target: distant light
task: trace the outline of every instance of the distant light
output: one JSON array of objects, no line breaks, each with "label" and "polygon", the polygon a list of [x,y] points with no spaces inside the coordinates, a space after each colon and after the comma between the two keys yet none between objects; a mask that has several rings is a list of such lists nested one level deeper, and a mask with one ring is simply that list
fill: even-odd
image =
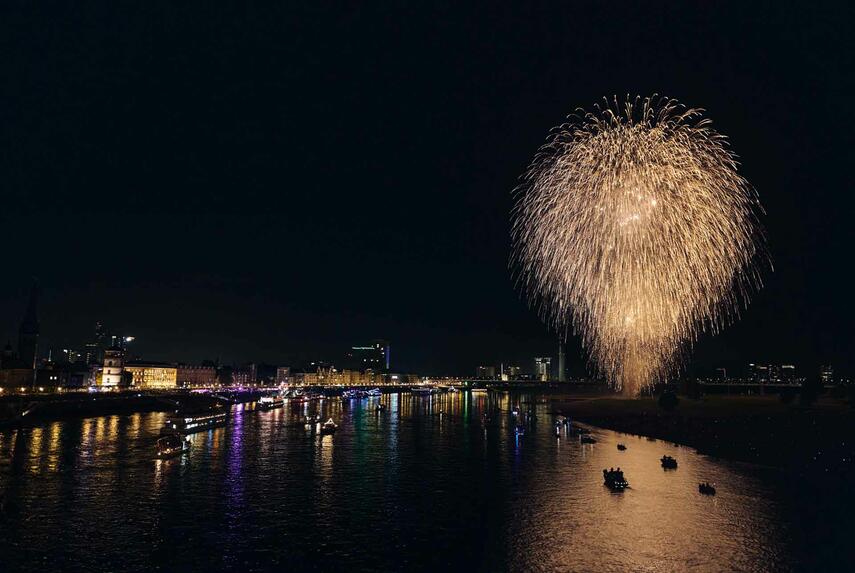
[{"label": "distant light", "polygon": [[135,340],[135,337],[133,336],[126,336],[125,338],[124,336],[124,341],[127,342],[131,342]]}]

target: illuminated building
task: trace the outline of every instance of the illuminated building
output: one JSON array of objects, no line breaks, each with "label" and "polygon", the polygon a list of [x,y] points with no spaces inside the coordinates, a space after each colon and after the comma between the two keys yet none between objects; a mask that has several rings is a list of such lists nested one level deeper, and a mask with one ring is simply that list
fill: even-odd
[{"label": "illuminated building", "polygon": [[540,381],[545,382],[550,379],[551,363],[551,357],[537,357],[534,359],[535,371],[535,378]]},{"label": "illuminated building", "polygon": [[104,357],[101,381],[101,386],[108,388],[115,388],[121,385],[123,376],[123,351],[117,347],[110,347],[104,351]]},{"label": "illuminated building", "polygon": [[131,377],[131,387],[141,389],[173,389],[177,387],[177,379],[178,369],[174,366],[157,363],[144,363],[135,361],[125,364],[125,371],[130,373]]},{"label": "illuminated building", "polygon": [[834,378],[834,374],[833,369],[831,365],[823,365],[820,369],[820,380],[823,385],[828,385],[833,384]]},{"label": "illuminated building", "polygon": [[346,363],[348,368],[360,370],[366,370],[370,369],[376,371],[384,370],[388,371],[390,367],[390,345],[388,341],[380,340],[374,340],[367,346],[352,346],[348,353]]},{"label": "illuminated building", "polygon": [[193,388],[207,388],[215,386],[217,382],[217,374],[215,366],[203,366],[178,364],[176,368],[177,384],[180,387]]},{"label": "illuminated building", "polygon": [[559,340],[559,346],[558,369],[558,374],[557,378],[559,382],[563,382],[566,380],[565,375],[565,350],[563,342]]},{"label": "illuminated building", "polygon": [[276,371],[276,379],[275,381],[276,385],[285,385],[290,383],[291,373],[290,367],[278,367]]},{"label": "illuminated building", "polygon": [[788,365],[784,364],[786,365],[781,365],[780,369],[781,381],[784,383],[791,384],[795,382],[795,365]]},{"label": "illuminated building", "polygon": [[95,335],[93,340],[85,345],[85,351],[84,356],[86,364],[101,364],[103,361],[103,354],[105,349],[106,339],[106,332],[102,322],[96,322],[95,327]]},{"label": "illuminated building", "polygon": [[500,377],[502,381],[516,380],[520,378],[520,366],[511,366],[513,365],[506,366],[502,363]]},{"label": "illuminated building", "polygon": [[751,363],[753,364],[749,364],[749,376],[750,380],[756,383],[767,383],[769,380],[769,368],[767,365],[755,364]]},{"label": "illuminated building", "polygon": [[256,385],[257,381],[257,373],[255,364],[250,364],[246,366],[233,369],[231,376],[231,385],[240,387]]},{"label": "illuminated building", "polygon": [[479,379],[495,379],[496,375],[496,371],[495,366],[477,366],[475,373],[475,377]]}]

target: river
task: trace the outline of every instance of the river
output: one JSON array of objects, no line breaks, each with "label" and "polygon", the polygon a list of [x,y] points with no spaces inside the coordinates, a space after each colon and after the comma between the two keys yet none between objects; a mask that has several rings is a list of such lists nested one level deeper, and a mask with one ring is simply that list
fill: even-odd
[{"label": "river", "polygon": [[[167,461],[153,461],[153,445],[166,414],[152,413],[58,421],[38,427],[0,433],[0,486],[6,503],[0,518],[0,558],[6,571],[395,571],[410,570],[541,571],[777,571],[817,569],[841,557],[835,546],[818,548],[811,532],[805,532],[805,510],[780,483],[773,470],[700,456],[689,448],[593,428],[596,444],[581,444],[577,436],[556,437],[548,402],[535,394],[465,393],[421,397],[403,393],[362,400],[328,399],[261,412],[252,404],[235,406],[228,426],[193,435],[190,454]],[[602,468],[620,466],[632,487],[614,494],[602,485]],[[307,413],[338,421],[336,434],[322,437],[302,423]],[[512,407],[536,411],[537,417],[522,437],[515,434]],[[715,482],[719,493],[712,498],[697,493],[699,481]],[[676,457],[680,467],[665,472],[658,461],[664,453]]]}]

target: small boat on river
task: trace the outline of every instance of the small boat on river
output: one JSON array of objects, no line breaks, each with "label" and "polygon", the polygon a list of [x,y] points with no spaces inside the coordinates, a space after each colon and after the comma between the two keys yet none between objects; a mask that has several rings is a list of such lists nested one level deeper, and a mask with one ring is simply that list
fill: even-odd
[{"label": "small boat on river", "polygon": [[159,438],[156,443],[156,459],[166,459],[180,455],[190,450],[191,446],[188,438],[177,433],[173,433]]},{"label": "small boat on river", "polygon": [[716,495],[716,488],[711,484],[707,482],[699,484],[698,488],[700,493],[704,495]]},{"label": "small boat on river", "polygon": [[665,455],[660,459],[663,469],[677,469],[678,465],[676,459],[667,455]]},{"label": "small boat on river", "polygon": [[607,470],[603,468],[604,484],[614,491],[620,491],[625,489],[630,485],[625,478],[623,473],[619,468],[615,470],[613,469]]},{"label": "small boat on river", "polygon": [[323,435],[333,434],[337,429],[337,425],[331,418],[321,426],[320,430],[320,434]]}]

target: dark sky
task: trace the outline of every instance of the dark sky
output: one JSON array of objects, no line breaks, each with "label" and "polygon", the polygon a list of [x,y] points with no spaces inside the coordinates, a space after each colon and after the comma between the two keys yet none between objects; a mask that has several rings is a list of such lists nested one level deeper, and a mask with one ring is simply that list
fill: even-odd
[{"label": "dark sky", "polygon": [[[33,275],[41,282],[43,348],[79,344],[89,337],[95,320],[139,338],[135,352],[152,359],[292,362],[336,356],[347,346],[374,338],[390,338],[395,369],[434,373],[468,373],[479,363],[510,361],[528,365],[532,356],[556,353],[552,337],[514,291],[507,268],[511,190],[550,128],[578,106],[589,107],[604,95],[661,93],[704,108],[741,158],[743,175],[755,186],[768,213],[766,223],[775,268],[740,323],[696,346],[697,367],[760,361],[796,362],[809,375],[824,360],[851,371],[855,354],[852,305],[853,211],[852,10],[845,4],[766,2],[568,3],[540,9],[525,1],[510,9],[452,3],[451,7],[323,7],[313,2],[281,2],[277,8],[110,0],[84,3],[8,2],[0,9],[2,226],[4,279],[0,285],[0,333],[13,340]],[[572,372],[585,368],[578,341],[569,343]]]}]

